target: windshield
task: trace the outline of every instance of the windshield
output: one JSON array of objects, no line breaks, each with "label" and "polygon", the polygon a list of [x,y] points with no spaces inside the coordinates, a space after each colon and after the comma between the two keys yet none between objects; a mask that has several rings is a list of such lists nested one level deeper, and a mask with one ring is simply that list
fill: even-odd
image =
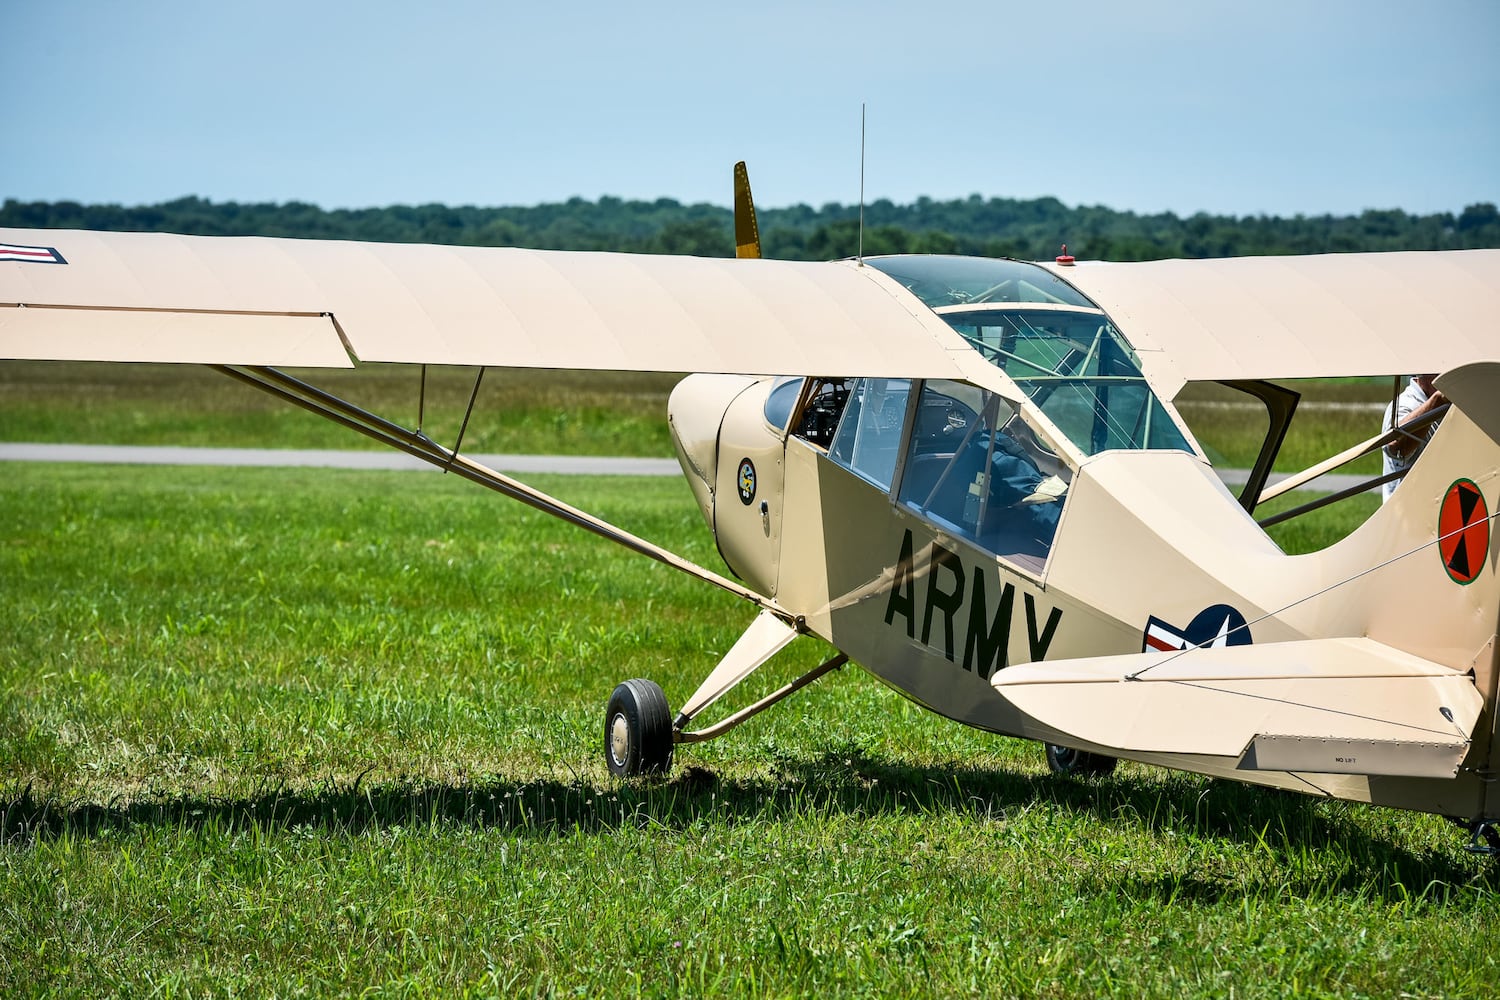
[{"label": "windshield", "polygon": [[1100,311],[1059,308],[979,309],[961,307],[937,310],[944,319],[990,362],[1003,370],[1042,412],[1077,448],[1089,455],[1112,449],[1176,449],[1192,452],[1187,439],[1146,382],[1132,349]]},{"label": "windshield", "polygon": [[1094,304],[1060,278],[1036,264],[1012,260],[941,255],[896,255],[866,258],[864,262],[896,280],[935,310],[947,306],[986,303],[1041,303],[1094,308]]}]

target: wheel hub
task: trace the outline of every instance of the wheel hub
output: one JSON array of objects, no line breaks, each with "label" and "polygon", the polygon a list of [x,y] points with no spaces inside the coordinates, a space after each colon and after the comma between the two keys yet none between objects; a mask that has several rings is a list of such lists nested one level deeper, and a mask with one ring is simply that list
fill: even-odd
[{"label": "wheel hub", "polygon": [[629,745],[629,726],[624,713],[616,713],[611,721],[609,750],[613,761],[617,766],[625,766]]}]

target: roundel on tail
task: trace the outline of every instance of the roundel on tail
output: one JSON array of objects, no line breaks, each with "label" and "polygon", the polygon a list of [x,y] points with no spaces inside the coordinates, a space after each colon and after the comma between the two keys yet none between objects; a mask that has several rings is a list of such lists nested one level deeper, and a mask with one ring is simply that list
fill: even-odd
[{"label": "roundel on tail", "polygon": [[1463,478],[1452,483],[1445,494],[1440,510],[1438,528],[1438,549],[1446,572],[1453,581],[1461,585],[1472,583],[1482,569],[1490,544],[1490,523],[1487,505],[1479,488],[1471,479]]}]

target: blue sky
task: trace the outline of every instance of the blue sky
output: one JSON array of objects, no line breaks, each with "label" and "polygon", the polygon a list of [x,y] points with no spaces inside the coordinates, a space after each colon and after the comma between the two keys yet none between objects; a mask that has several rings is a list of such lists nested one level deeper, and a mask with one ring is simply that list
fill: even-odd
[{"label": "blue sky", "polygon": [[606,195],[729,203],[731,163],[747,159],[760,205],[854,203],[860,195],[860,104],[867,106],[866,198],[1043,197],[1145,212],[1251,214],[1346,214],[1373,207],[1432,213],[1500,199],[1500,10],[1498,0],[1105,2],[1021,3],[956,0],[714,3],[333,2],[270,0],[0,0],[0,64],[8,81],[0,108],[0,198],[144,204],[194,194],[218,200],[310,202],[332,208],[410,203],[523,204]]}]

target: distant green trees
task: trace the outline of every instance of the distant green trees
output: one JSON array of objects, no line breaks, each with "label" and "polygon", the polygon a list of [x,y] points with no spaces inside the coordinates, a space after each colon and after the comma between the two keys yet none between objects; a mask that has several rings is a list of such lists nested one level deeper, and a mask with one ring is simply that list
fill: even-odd
[{"label": "distant green trees", "polygon": [[[925,197],[903,206],[882,198],[865,207],[863,253],[932,252],[1042,259],[1053,257],[1064,242],[1079,259],[1133,260],[1180,257],[1500,247],[1500,213],[1491,202],[1470,205],[1457,214],[1412,215],[1398,209],[1366,211],[1358,215],[1295,217],[1139,214],[1095,206],[1068,207],[1054,198],[1019,200],[973,196],[941,202]],[[196,197],[137,207],[6,200],[0,210],[0,226],[170,232],[207,235],[255,235],[728,256],[733,254],[732,213],[726,208],[702,203],[684,205],[672,199],[633,201],[608,196],[592,202],[581,198],[533,206],[453,207],[439,204],[328,211],[307,203],[217,203]],[[861,244],[858,207],[831,203],[816,209],[804,205],[759,210],[765,255],[787,259],[827,259],[855,255]]]}]

